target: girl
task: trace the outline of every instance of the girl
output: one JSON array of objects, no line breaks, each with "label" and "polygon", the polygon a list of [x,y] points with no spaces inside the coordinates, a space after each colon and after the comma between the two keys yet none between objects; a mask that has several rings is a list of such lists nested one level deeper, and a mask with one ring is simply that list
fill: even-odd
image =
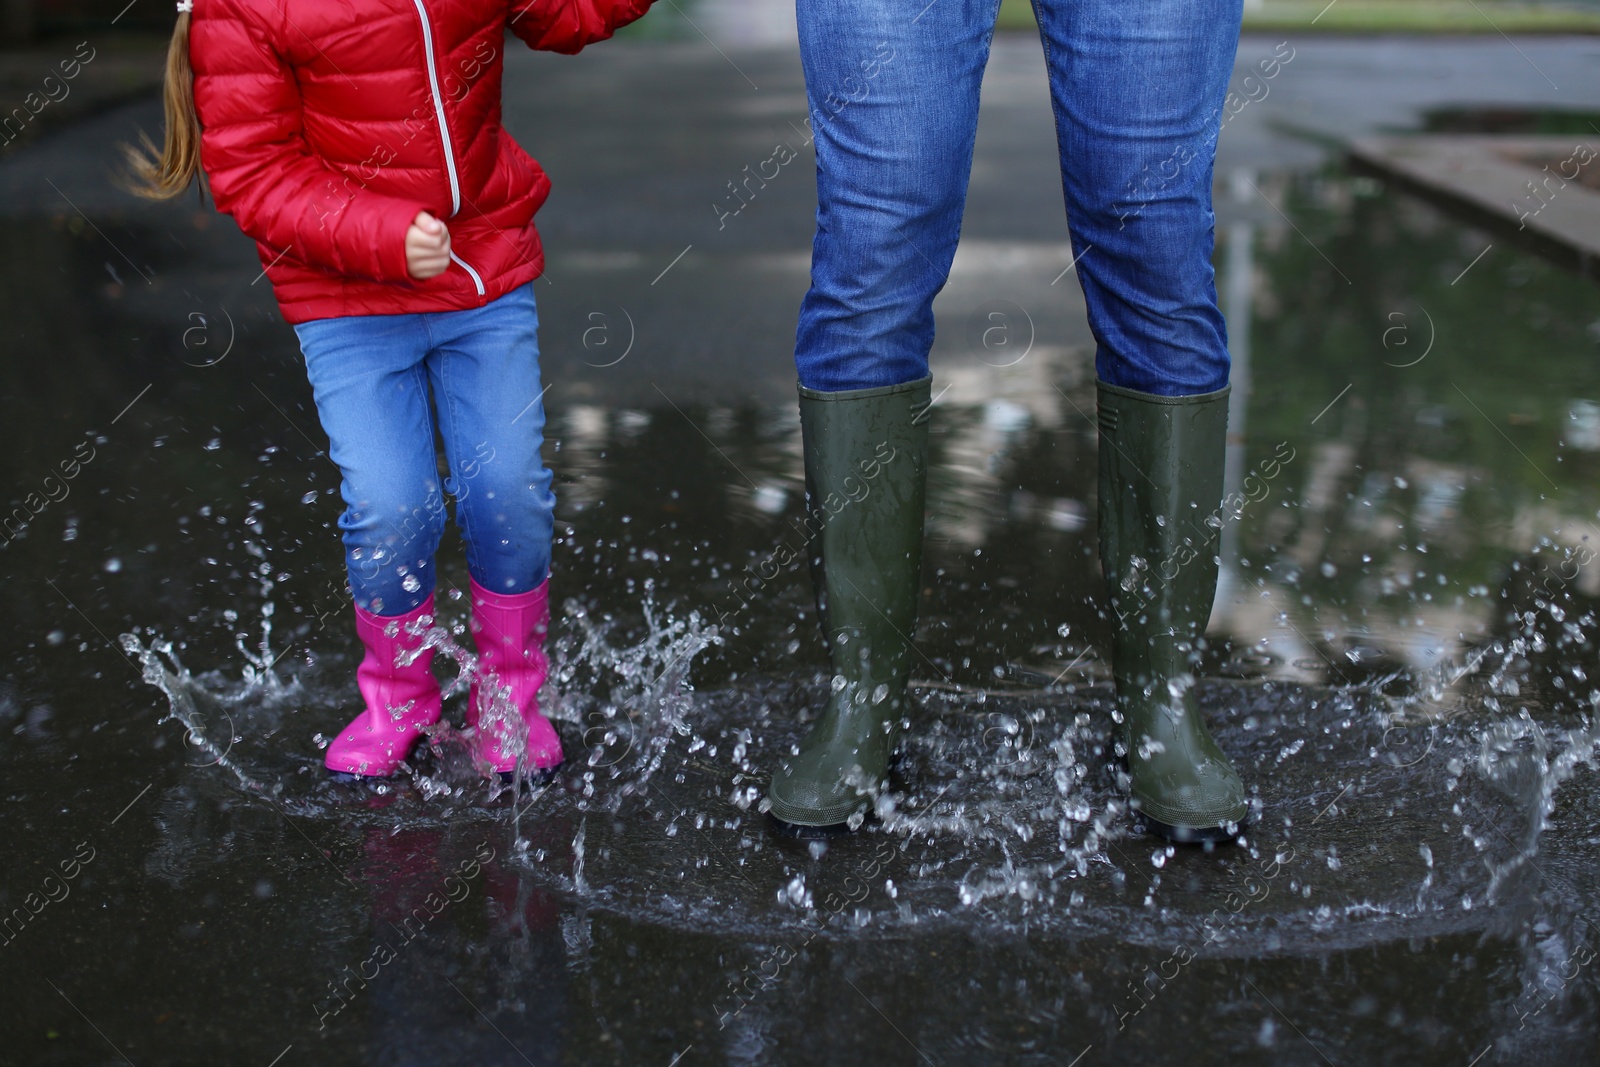
[{"label": "girl", "polygon": [[[140,193],[153,198],[174,198],[203,170],[217,206],[254,239],[283,314],[298,336],[347,509],[339,520],[364,656],[356,675],[365,708],[327,748],[328,770],[348,775],[391,776],[441,713],[441,692],[423,636],[433,619],[436,552],[444,526],[443,490],[456,496],[457,520],[469,549],[472,625],[481,656],[466,715],[484,760],[504,774],[523,764],[551,768],[562,760],[560,741],[536,701],[547,672],[548,580],[554,499],[540,453],[543,424],[533,281],[543,270],[542,248],[531,218],[549,194],[549,179],[500,125],[502,57],[508,27],[532,48],[574,53],[644,14],[650,0],[277,0],[180,0],[165,80],[165,145],[128,151]],[[441,483],[435,450],[431,394],[451,472]]]}]

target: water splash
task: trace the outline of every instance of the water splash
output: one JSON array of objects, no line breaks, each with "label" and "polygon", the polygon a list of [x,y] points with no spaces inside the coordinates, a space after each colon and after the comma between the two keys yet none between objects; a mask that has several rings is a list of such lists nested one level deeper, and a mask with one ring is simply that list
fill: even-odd
[{"label": "water splash", "polygon": [[[553,669],[541,696],[541,709],[553,720],[584,724],[582,756],[569,748],[569,764],[584,761],[583,790],[588,806],[608,807],[642,788],[661,766],[673,738],[697,740],[692,727],[693,691],[687,680],[696,656],[723,639],[694,612],[682,617],[658,609],[648,582],[643,603],[644,633],[637,641],[623,640],[610,618],[598,622],[587,608],[573,600],[563,606],[571,631],[553,642]],[[163,692],[169,709],[159,722],[179,721],[196,767],[222,766],[246,792],[275,798],[286,809],[313,816],[339,815],[342,807],[295,794],[295,774],[306,775],[314,794],[328,786],[315,761],[295,749],[294,734],[279,732],[284,714],[300,713],[308,702],[332,704],[330,725],[343,725],[353,705],[348,675],[337,678],[331,686],[306,685],[300,674],[286,680],[277,673],[282,655],[273,649],[273,569],[253,542],[245,545],[262,563],[253,571],[261,596],[258,641],[236,633],[234,645],[243,661],[236,680],[215,669],[197,677],[179,660],[173,642],[154,633],[121,635],[122,647],[140,662],[145,682]],[[445,702],[459,709],[477,689],[480,709],[476,726],[458,729],[447,716],[426,730],[419,750],[394,778],[365,784],[378,796],[409,791],[418,802],[467,802],[474,795],[491,805],[504,794],[519,798],[509,807],[515,845],[526,847],[521,820],[552,787],[552,779],[534,771],[527,749],[528,730],[507,686],[485,670],[469,642],[465,619],[440,616],[412,624],[411,635],[419,640],[408,661],[430,648],[446,669],[440,683]],[[503,739],[502,750],[517,757],[512,783],[504,783],[481,751],[478,736],[491,732]],[[246,765],[232,746],[247,740],[255,766]]]},{"label": "water splash", "polygon": [[696,733],[692,716],[695,706],[689,675],[696,656],[724,640],[695,610],[682,617],[656,607],[652,582],[646,582],[643,604],[644,633],[637,642],[617,638],[615,620],[571,599],[563,605],[569,632],[556,640],[553,652],[551,717],[582,724],[587,769],[582,776],[582,796],[613,808],[627,797],[643,791],[662,764],[674,738],[686,738],[690,754],[708,744]]},{"label": "water splash", "polygon": [[[998,854],[998,862],[972,862],[955,888],[959,901],[969,907],[992,898],[1013,897],[1026,908],[1055,903],[1059,886],[1088,874],[1092,864],[1109,864],[1107,845],[1128,835],[1125,800],[1091,782],[1091,770],[1110,746],[1104,722],[1082,710],[1065,719],[1047,705],[1028,707],[1019,717],[1002,712],[983,713],[989,695],[977,690],[969,694],[942,692],[937,702],[946,705],[949,728],[907,741],[915,759],[927,761],[950,785],[924,803],[912,796],[900,804],[879,804],[878,813],[885,831],[906,838],[945,838],[970,857]],[[1035,838],[1053,835],[1055,858],[1041,860]],[[973,738],[973,727],[994,715],[1000,724]],[[1030,859],[1019,859],[1017,849],[1027,850]]]},{"label": "water splash", "polygon": [[583,819],[580,823],[578,830],[572,841],[573,865],[572,870],[572,883],[574,891],[580,895],[584,895],[588,888],[584,873],[585,851],[585,843],[587,832],[587,820]]},{"label": "water splash", "polygon": [[[551,644],[552,671],[540,704],[567,736],[568,765],[559,779],[503,785],[476,753],[473,733],[442,722],[428,732],[426,754],[408,764],[399,778],[369,788],[403,802],[374,812],[376,818],[420,824],[512,794],[514,803],[482,807],[482,815],[511,823],[516,858],[593,905],[635,908],[642,899],[663,916],[774,918],[757,910],[784,887],[799,883],[808,901],[792,921],[814,922],[831,889],[825,870],[797,866],[769,844],[760,801],[766,779],[793,738],[795,709],[826,692],[829,678],[750,681],[702,695],[688,683],[693,662],[723,638],[701,616],[658,607],[646,582],[641,624],[568,600]],[[861,838],[894,843],[906,861],[872,898],[839,919],[880,928],[983,913],[1035,922],[1105,922],[1127,910],[1154,915],[1185,904],[1171,892],[1188,860],[1128,838],[1125,776],[1107,768],[1114,715],[1109,685],[992,691],[944,682],[922,686],[924,705],[906,724],[902,763],[911,780],[874,796],[877,819]],[[1476,694],[1490,713],[1522,687],[1538,642],[1528,634],[1486,643],[1436,667],[1306,697],[1274,697],[1276,722],[1291,733],[1238,734],[1250,690],[1201,685],[1235,725],[1229,751],[1256,744],[1254,779],[1285,774],[1308,780],[1310,755],[1324,766],[1323,739],[1354,739],[1374,723],[1456,724],[1446,733],[1428,733],[1427,764],[1360,758],[1368,745],[1348,746],[1347,775],[1389,765],[1394,795],[1445,780],[1445,764],[1478,734],[1467,729]],[[275,672],[271,569],[260,556],[260,638],[234,635],[241,662],[236,682],[212,672],[195,679],[160,638],[123,637],[150,684],[160,689],[203,765],[222,766],[245,791],[274,798],[285,810],[339,819],[368,817],[368,811],[328,785],[291,735],[272,733],[266,713],[321,701],[341,726],[348,713],[348,676],[317,688]],[[1517,822],[1513,856],[1487,839],[1433,845],[1439,864],[1419,864],[1414,878],[1326,915],[1400,923],[1487,903],[1534,857],[1553,793],[1594,750],[1600,738],[1574,730],[1539,749],[1533,735],[1505,723],[1478,772],[1537,818]],[[445,699],[458,708],[477,681],[485,704],[478,730],[503,729],[513,753],[525,758],[525,731],[505,689],[483,675],[463,619],[440,618],[416,634],[444,668]],[[1375,885],[1347,868],[1363,859],[1341,841],[1272,887],[1305,900],[1272,920],[1322,929],[1325,893]],[[239,709],[244,755],[206,733],[210,708]],[[1297,841],[1312,844],[1345,804],[1330,789],[1305,819],[1325,824]],[[720,899],[731,879],[751,882],[751,897]],[[528,847],[523,820],[537,811],[539,848]],[[1304,794],[1267,799],[1273,814]]]},{"label": "water splash", "polygon": [[1541,726],[1524,711],[1520,716],[1494,723],[1482,732],[1477,763],[1478,773],[1513,799],[1517,809],[1528,817],[1514,841],[1514,851],[1508,860],[1490,863],[1489,898],[1494,899],[1511,879],[1533,863],[1538,850],[1540,836],[1549,826],[1549,815],[1555,808],[1555,793],[1581,766],[1595,766],[1595,756],[1600,747],[1600,725],[1588,723],[1580,727],[1561,730]]},{"label": "water splash", "polygon": [[[267,784],[248,773],[230,756],[236,725],[231,715],[224,710],[212,720],[225,719],[229,726],[227,746],[219,745],[201,709],[205,703],[217,704],[222,709],[268,693],[278,695],[285,691],[268,670],[262,673],[247,674],[239,687],[229,691],[218,692],[208,688],[195,679],[179,660],[170,641],[154,638],[147,648],[135,633],[120,635],[122,649],[140,661],[144,682],[161,690],[168,699],[168,711],[157,724],[177,720],[185,729],[185,741],[205,757],[205,765],[222,767],[232,774],[240,787],[253,794],[275,796],[282,791],[281,783]],[[247,665],[247,671],[257,665],[253,662]],[[264,678],[274,679],[270,686]]]}]

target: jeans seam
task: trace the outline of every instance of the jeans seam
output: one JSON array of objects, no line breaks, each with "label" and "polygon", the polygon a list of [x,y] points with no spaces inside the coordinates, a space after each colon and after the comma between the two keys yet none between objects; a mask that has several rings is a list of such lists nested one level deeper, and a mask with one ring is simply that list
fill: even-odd
[{"label": "jeans seam", "polygon": [[[460,422],[456,406],[455,392],[449,381],[450,360],[441,354],[439,368],[440,391],[444,394],[438,400],[441,422],[449,423],[443,427],[449,479],[454,481],[456,474],[454,463],[460,436]],[[469,575],[479,571],[477,547],[471,533],[465,494],[456,494],[455,523],[463,538],[468,562]]]},{"label": "jeans seam", "polygon": [[[1041,0],[1030,0],[1031,7],[1035,16],[1040,33],[1045,62],[1047,84],[1048,84],[1051,61],[1051,46],[1043,15],[1041,11]],[[1054,96],[1053,87],[1051,87],[1052,109],[1054,114]],[[991,30],[991,43],[993,34]],[[1059,119],[1056,120],[1059,126]]]},{"label": "jeans seam", "polygon": [[[433,450],[433,427],[429,402],[431,386],[426,370],[426,362],[433,345],[431,324],[425,312],[419,318],[425,345],[423,357],[413,364],[413,370],[422,399],[425,418],[427,425],[428,450],[431,456]],[[438,549],[442,544],[444,528],[447,524],[447,516],[444,486],[440,484],[436,489],[438,500],[438,512],[437,527],[439,536],[434,546],[430,566],[430,575],[436,582]],[[437,473],[436,469],[431,472],[436,479]]]},{"label": "jeans seam", "polygon": [[[401,552],[406,552],[408,560],[414,539],[406,534],[404,526],[395,526],[391,520],[389,525],[396,535],[393,557],[388,566],[395,567],[402,565]],[[429,383],[420,360],[408,368],[414,386],[420,393],[426,410]],[[423,541],[433,540],[434,523],[431,517],[431,499],[424,499],[424,507],[430,514],[422,525],[420,536]],[[403,581],[397,577],[393,582],[382,581],[380,568],[378,583],[382,585],[399,584],[402,591],[402,601],[408,602],[416,594],[404,589]],[[424,598],[433,591],[432,577],[436,569],[430,566],[428,572],[431,584],[423,594]],[[429,556],[437,556],[438,546],[436,542]],[[417,605],[412,605],[410,610],[414,610]],[[442,494],[439,502],[443,506]],[[442,517],[439,525],[442,531]],[[407,561],[406,566],[412,566]]]}]

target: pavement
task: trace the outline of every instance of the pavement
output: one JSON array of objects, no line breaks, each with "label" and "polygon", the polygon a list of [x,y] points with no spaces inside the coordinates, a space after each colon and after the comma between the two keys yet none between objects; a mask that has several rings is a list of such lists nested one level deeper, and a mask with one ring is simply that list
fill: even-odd
[{"label": "pavement", "polygon": [[1359,162],[1427,196],[1445,201],[1468,215],[1493,220],[1502,229],[1580,272],[1600,277],[1600,193],[1589,187],[1599,175],[1600,137],[1579,135],[1541,137],[1436,135],[1357,138],[1351,145],[1351,154]]},{"label": "pavement", "polygon": [[100,35],[88,33],[57,38],[22,49],[6,49],[0,57],[0,156],[21,149],[46,132],[59,130],[126,102],[147,97],[160,90],[167,39],[143,34]]}]

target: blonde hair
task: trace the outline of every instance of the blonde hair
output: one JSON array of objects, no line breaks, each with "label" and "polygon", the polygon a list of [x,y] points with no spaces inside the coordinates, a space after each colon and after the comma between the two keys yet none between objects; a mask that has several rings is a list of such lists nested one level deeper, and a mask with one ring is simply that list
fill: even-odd
[{"label": "blonde hair", "polygon": [[165,200],[178,196],[200,177],[200,125],[193,98],[193,74],[189,59],[189,33],[191,14],[180,10],[168,50],[164,80],[164,144],[159,150],[146,133],[140,132],[140,146],[122,144],[125,161],[131,173],[120,183],[129,191],[146,199]]}]

